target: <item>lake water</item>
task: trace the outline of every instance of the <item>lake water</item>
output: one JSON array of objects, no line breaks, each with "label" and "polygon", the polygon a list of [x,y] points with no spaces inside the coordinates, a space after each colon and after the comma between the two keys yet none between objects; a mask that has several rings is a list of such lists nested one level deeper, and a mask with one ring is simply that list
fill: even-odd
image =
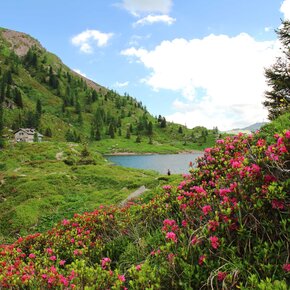
[{"label": "lake water", "polygon": [[185,154],[164,154],[142,155],[117,155],[119,156],[106,155],[105,158],[114,163],[125,167],[143,169],[155,170],[162,174],[167,174],[168,168],[172,174],[176,174],[187,173],[189,172],[189,163],[192,162],[194,167],[196,164],[196,158],[197,158],[203,155],[203,153],[187,153]]}]

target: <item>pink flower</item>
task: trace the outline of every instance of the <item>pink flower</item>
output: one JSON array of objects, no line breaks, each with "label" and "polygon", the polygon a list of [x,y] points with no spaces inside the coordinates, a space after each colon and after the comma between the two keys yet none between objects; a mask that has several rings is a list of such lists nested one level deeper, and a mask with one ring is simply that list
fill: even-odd
[{"label": "pink flower", "polygon": [[290,139],[290,130],[285,132],[285,137],[288,139]]},{"label": "pink flower", "polygon": [[194,236],[191,241],[191,243],[190,241],[191,245],[195,245],[199,243],[199,239],[195,236]]},{"label": "pink flower", "polygon": [[[283,265],[283,270],[286,272],[290,272],[290,263],[286,264]],[[290,131],[289,130],[289,132],[290,132]]]},{"label": "pink flower", "polygon": [[217,275],[218,282],[219,281],[223,281],[227,275],[227,274],[228,273],[224,272],[219,271]]},{"label": "pink flower", "polygon": [[174,260],[175,255],[173,253],[169,253],[167,257],[169,262],[172,263]]},{"label": "pink flower", "polygon": [[56,256],[52,255],[54,256],[52,256],[49,258],[51,261],[55,261],[56,260]]},{"label": "pink flower", "polygon": [[186,220],[182,220],[182,226],[185,227],[188,225],[187,221]]},{"label": "pink flower", "polygon": [[199,257],[198,262],[198,263],[200,266],[203,265],[204,261],[205,263],[206,257],[207,256],[203,255]]},{"label": "pink flower", "polygon": [[102,259],[101,262],[102,268],[105,269],[107,265],[111,262],[111,259],[107,257],[106,257]]},{"label": "pink flower", "polygon": [[59,265],[63,266],[66,262],[65,260],[61,260],[59,263]]},{"label": "pink flower", "polygon": [[69,225],[70,223],[70,221],[66,219],[65,218],[62,222],[62,225],[66,226],[64,225]]},{"label": "pink flower", "polygon": [[212,236],[208,239],[210,239],[211,245],[214,249],[217,249],[219,246],[219,241],[218,237],[214,236]]},{"label": "pink flower", "polygon": [[122,282],[125,282],[126,280],[124,275],[118,275],[118,279]]},{"label": "pink flower", "polygon": [[218,144],[224,144],[224,140],[222,139],[220,139],[215,142]]},{"label": "pink flower", "polygon": [[214,220],[210,220],[208,223],[208,230],[211,231],[216,231],[217,227],[219,226],[219,222]]},{"label": "pink flower", "polygon": [[53,252],[54,251],[50,248],[48,248],[47,247],[46,252],[51,255]]},{"label": "pink flower", "polygon": [[60,283],[67,287],[69,284],[68,279],[61,275],[60,278]]},{"label": "pink flower", "polygon": [[210,212],[213,210],[212,209],[210,205],[207,205],[202,207],[202,210],[205,216],[206,215]]},{"label": "pink flower", "polygon": [[175,233],[173,232],[170,232],[166,233],[166,238],[170,240],[171,240],[176,243],[177,242],[177,238]]},{"label": "pink flower", "polygon": [[259,139],[257,142],[257,146],[259,147],[263,147],[266,143],[267,142],[263,139]]},{"label": "pink flower", "polygon": [[31,253],[30,252],[29,257],[31,259],[33,259],[37,256],[35,254]]},{"label": "pink flower", "polygon": [[272,208],[276,209],[280,209],[280,210],[284,209],[284,205],[282,201],[277,200],[273,200],[271,204],[272,204]]},{"label": "pink flower", "polygon": [[135,269],[138,271],[142,270],[141,269],[141,265],[136,265]]}]

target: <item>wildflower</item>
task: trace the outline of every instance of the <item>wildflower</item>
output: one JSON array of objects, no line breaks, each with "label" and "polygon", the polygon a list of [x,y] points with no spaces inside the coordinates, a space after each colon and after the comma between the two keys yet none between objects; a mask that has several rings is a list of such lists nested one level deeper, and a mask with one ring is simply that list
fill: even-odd
[{"label": "wildflower", "polygon": [[107,257],[106,257],[102,259],[101,262],[102,268],[105,269],[107,265],[111,262],[111,259]]},{"label": "wildflower", "polygon": [[68,279],[61,275],[60,276],[60,283],[67,287],[69,284]]},{"label": "wildflower", "polygon": [[47,248],[46,251],[48,254],[52,255],[53,251],[51,248]]},{"label": "wildflower", "polygon": [[288,139],[290,139],[290,130],[285,132],[285,137]]},{"label": "wildflower", "polygon": [[214,236],[212,236],[208,239],[210,239],[211,245],[214,249],[217,249],[219,246],[219,241],[218,237]]},{"label": "wildflower", "polygon": [[216,231],[217,227],[219,226],[219,222],[218,221],[210,220],[208,223],[208,230],[211,231]]},{"label": "wildflower", "polygon": [[[282,267],[285,272],[290,272],[290,263],[286,264],[284,264],[283,267]],[[289,130],[289,132],[290,132],[290,131]]]},{"label": "wildflower", "polygon": [[191,241],[191,243],[190,241],[191,245],[195,245],[199,243],[199,239],[195,236],[194,236]]},{"label": "wildflower", "polygon": [[206,215],[210,212],[213,210],[212,209],[210,205],[205,205],[207,206],[202,207],[202,210],[205,216]]},{"label": "wildflower", "polygon": [[227,275],[227,274],[228,273],[224,272],[219,271],[217,275],[218,282],[219,280],[220,282],[224,280]]},{"label": "wildflower", "polygon": [[171,240],[176,243],[177,242],[177,238],[175,233],[173,232],[169,232],[166,234],[166,238],[170,240]]},{"label": "wildflower", "polygon": [[173,253],[169,253],[167,257],[169,262],[172,263],[173,263],[175,255]]},{"label": "wildflower", "polygon": [[187,222],[186,220],[182,220],[182,226],[185,227],[186,227],[188,223]]},{"label": "wildflower", "polygon": [[142,270],[141,269],[141,265],[139,264],[140,265],[136,265],[135,269],[138,271]]},{"label": "wildflower", "polygon": [[31,259],[33,259],[37,256],[35,254],[31,253],[30,253],[28,257]]},{"label": "wildflower", "polygon": [[55,261],[56,260],[56,256],[52,255],[54,256],[52,256],[49,258],[51,261]]},{"label": "wildflower", "polygon": [[266,143],[267,142],[263,139],[259,139],[257,142],[257,146],[259,147],[263,147]]},{"label": "wildflower", "polygon": [[62,226],[63,224],[65,226],[70,224],[70,221],[66,219],[65,218],[62,222]]},{"label": "wildflower", "polygon": [[61,260],[59,263],[59,265],[63,266],[66,262],[65,260]]},{"label": "wildflower", "polygon": [[204,261],[205,263],[206,257],[207,256],[203,255],[199,257],[198,262],[198,263],[200,266],[203,265]]},{"label": "wildflower", "polygon": [[272,208],[276,209],[280,209],[280,210],[284,209],[284,205],[282,201],[277,200],[273,200],[271,204],[272,204]]},{"label": "wildflower", "polygon": [[118,279],[122,282],[125,282],[126,280],[124,275],[118,275]]}]

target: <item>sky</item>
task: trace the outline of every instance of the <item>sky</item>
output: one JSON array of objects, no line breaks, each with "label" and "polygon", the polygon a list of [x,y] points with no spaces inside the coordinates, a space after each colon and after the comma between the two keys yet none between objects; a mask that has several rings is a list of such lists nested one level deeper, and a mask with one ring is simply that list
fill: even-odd
[{"label": "sky", "polygon": [[281,20],[290,18],[290,0],[66,0],[8,0],[1,0],[0,26],[6,28],[27,33],[39,40],[47,50],[59,56],[66,65],[90,79],[121,94],[126,93],[142,102],[151,114],[165,116],[168,121],[173,121],[189,127],[204,126],[210,129],[216,126],[221,130],[242,128],[257,122],[267,121],[267,112],[262,104],[267,84],[263,71],[272,65],[281,52],[275,31],[281,24]]}]

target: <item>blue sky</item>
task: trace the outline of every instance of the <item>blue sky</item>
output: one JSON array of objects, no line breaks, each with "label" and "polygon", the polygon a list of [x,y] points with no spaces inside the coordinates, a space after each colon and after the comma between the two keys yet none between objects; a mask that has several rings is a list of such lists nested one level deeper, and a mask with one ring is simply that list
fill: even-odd
[{"label": "blue sky", "polygon": [[263,93],[267,88],[263,73],[265,68],[274,63],[275,57],[279,55],[279,45],[274,31],[281,23],[280,19],[290,18],[290,0],[146,0],[53,0],[47,1],[25,0],[11,0],[1,3],[0,26],[27,33],[39,40],[45,48],[59,56],[66,65],[102,85],[115,90],[122,94],[125,92],[141,101],[153,115],[164,115],[168,119],[191,127],[201,125],[211,128],[216,125],[221,130],[243,127],[255,122],[266,121],[267,111],[262,107]]}]

